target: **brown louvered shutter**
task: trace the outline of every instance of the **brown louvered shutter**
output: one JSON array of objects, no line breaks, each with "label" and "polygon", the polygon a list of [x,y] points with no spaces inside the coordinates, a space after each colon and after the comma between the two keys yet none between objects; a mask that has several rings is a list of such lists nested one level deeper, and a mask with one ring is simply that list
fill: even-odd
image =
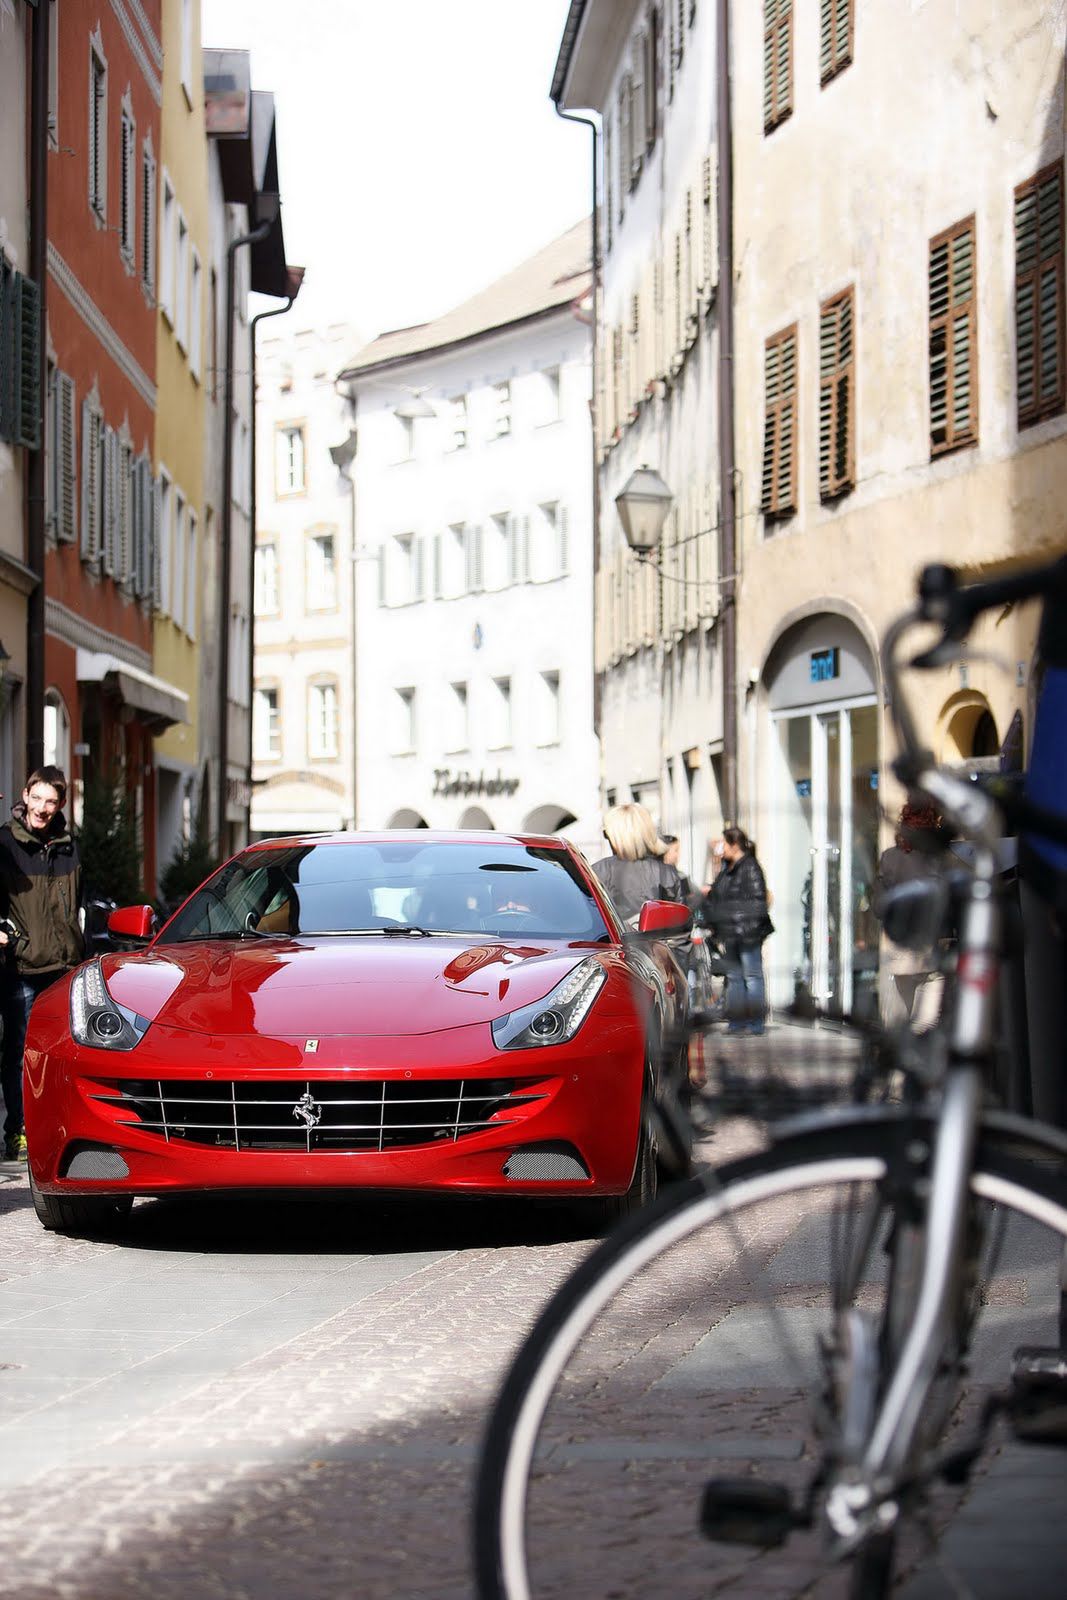
[{"label": "brown louvered shutter", "polygon": [[975,442],[978,436],[978,385],[975,223],[973,215],[931,241],[929,257],[929,318],[930,447],[932,457]]},{"label": "brown louvered shutter", "polygon": [[822,304],[820,311],[820,362],[819,451],[820,498],[830,500],[852,488],[855,481],[854,451],[855,431],[854,404],[855,394],[854,343],[854,292],[851,287]]},{"label": "brown louvered shutter", "polygon": [[820,0],[821,7],[820,26],[820,82],[825,85],[853,60],[854,12],[853,0]]},{"label": "brown louvered shutter", "polygon": [[761,508],[766,518],[784,517],[795,511],[797,502],[797,472],[796,449],[797,423],[797,328],[795,324],[768,340],[765,349],[765,424]]},{"label": "brown louvered shutter", "polygon": [[1064,295],[1063,170],[1058,162],[1015,190],[1017,399],[1018,426],[1023,427],[1064,409]]},{"label": "brown louvered shutter", "polygon": [[792,109],[793,44],[793,0],[764,0],[764,131],[769,132],[789,116]]}]

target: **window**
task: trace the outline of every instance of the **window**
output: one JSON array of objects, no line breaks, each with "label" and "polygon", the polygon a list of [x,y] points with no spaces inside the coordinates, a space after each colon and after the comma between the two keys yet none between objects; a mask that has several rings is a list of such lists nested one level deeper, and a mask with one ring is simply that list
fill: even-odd
[{"label": "window", "polygon": [[931,241],[929,252],[929,373],[931,457],[977,441],[978,427],[977,308],[975,273],[975,224],[973,215]]},{"label": "window", "polygon": [[194,377],[199,379],[201,370],[202,312],[202,263],[198,252],[194,246],[191,252],[189,330],[189,359],[190,369]]},{"label": "window", "polygon": [[90,45],[89,120],[89,146],[88,196],[91,209],[101,224],[106,219],[107,137],[107,66],[97,36]]},{"label": "window", "polygon": [[99,560],[101,545],[101,481],[100,462],[102,427],[102,417],[96,398],[87,397],[82,406],[82,451],[81,474],[82,493],[81,516],[81,554],[84,561],[92,564]]},{"label": "window", "polygon": [[314,682],[309,687],[308,744],[308,758],[315,760],[336,759],[338,754],[338,731],[339,725],[337,687],[334,681]]},{"label": "window", "polygon": [[421,543],[413,533],[404,533],[393,537],[385,551],[386,570],[385,575],[386,588],[385,603],[396,606],[414,603],[422,598],[422,578]]},{"label": "window", "polygon": [[116,544],[114,574],[115,579],[125,587],[129,584],[131,573],[133,529],[133,447],[128,437],[120,436],[118,450],[118,504],[116,524]]},{"label": "window", "polygon": [[560,419],[560,370],[557,366],[545,369],[534,375],[532,383],[532,407],[534,426],[543,426],[556,422]]},{"label": "window", "polygon": [[176,205],[174,190],[168,175],[164,171],[163,180],[163,197],[159,247],[160,267],[160,305],[173,327],[175,312],[175,227]]},{"label": "window", "polygon": [[793,46],[793,0],[764,0],[764,132],[769,133],[790,115],[792,108]]},{"label": "window", "polygon": [[58,690],[49,688],[45,693],[44,712],[44,763],[48,765],[59,765],[64,772],[70,772],[70,721],[65,704]]},{"label": "window", "polygon": [[1017,413],[1020,428],[1063,410],[1064,403],[1064,362],[1063,169],[1058,162],[1015,190]]},{"label": "window", "polygon": [[511,416],[511,387],[509,381],[491,385],[490,394],[492,407],[491,411],[490,432],[492,437],[501,437],[510,434],[512,425]]},{"label": "window", "polygon": [[820,24],[820,81],[823,86],[850,64],[853,58],[854,16],[854,0],[820,0],[821,9]]},{"label": "window", "polygon": [[185,584],[187,569],[187,509],[184,495],[176,489],[173,496],[171,598],[170,612],[175,622],[181,625],[185,615]]},{"label": "window", "polygon": [[824,303],[820,309],[819,463],[821,499],[829,500],[854,487],[855,417],[855,374],[853,336],[854,291],[851,287]]},{"label": "window", "polygon": [[416,690],[412,687],[395,689],[390,706],[391,719],[390,734],[390,749],[392,754],[407,754],[414,751],[416,735]]},{"label": "window", "polygon": [[762,476],[762,512],[767,519],[785,517],[796,510],[797,494],[796,436],[797,432],[797,329],[795,324],[768,340],[765,349],[765,425]]},{"label": "window", "polygon": [[512,744],[511,680],[507,677],[491,679],[488,727],[488,745],[490,749],[505,748]]},{"label": "window", "polygon": [[560,738],[560,676],[558,671],[537,673],[535,680],[534,730],[537,746],[557,745]]},{"label": "window", "polygon": [[465,395],[452,396],[446,403],[446,450],[453,451],[464,449],[468,443],[468,420],[467,401]]},{"label": "window", "polygon": [[517,548],[518,519],[507,512],[492,515],[487,523],[488,543],[486,554],[485,584],[488,589],[499,590],[518,581]]},{"label": "window", "polygon": [[293,424],[277,427],[275,435],[276,457],[276,493],[280,496],[304,493],[306,488],[305,467],[305,437],[303,424]]},{"label": "window", "polygon": [[155,600],[158,609],[169,614],[171,607],[171,574],[173,539],[174,493],[172,482],[164,469],[160,470],[160,496],[158,536],[156,562],[157,566],[157,577]]},{"label": "window", "polygon": [[335,536],[332,532],[313,534],[307,539],[305,581],[307,610],[331,610],[337,607],[337,577]]},{"label": "window", "polygon": [[189,310],[190,244],[188,226],[180,207],[177,211],[177,232],[175,266],[176,281],[175,304],[176,308],[175,331],[179,345],[187,352],[189,344]]},{"label": "window", "polygon": [[447,703],[445,737],[445,750],[450,753],[464,751],[469,747],[468,687],[465,682],[450,683]]},{"label": "window", "polygon": [[156,175],[157,169],[150,140],[146,140],[142,146],[141,193],[142,228],[140,267],[141,283],[148,294],[154,293],[156,276]]},{"label": "window", "polygon": [[256,686],[253,696],[253,756],[256,761],[276,760],[281,756],[281,731],[278,689],[274,687],[264,687]]},{"label": "window", "polygon": [[77,489],[75,387],[73,379],[63,372],[55,370],[52,375],[49,393],[49,457],[46,475],[51,512],[50,528],[57,541],[69,543],[77,538]]},{"label": "window", "polygon": [[37,449],[40,443],[40,387],[42,380],[40,365],[40,297],[37,282],[14,269],[0,251],[0,437],[16,445]]},{"label": "window", "polygon": [[198,520],[194,511],[189,507],[187,514],[185,607],[184,629],[191,641],[197,638],[197,615],[199,596],[198,573]]},{"label": "window", "polygon": [[534,516],[528,540],[526,576],[534,581],[543,582],[557,578],[565,573],[567,564],[567,521],[566,508],[556,502],[540,504]]},{"label": "window", "polygon": [[120,252],[124,260],[132,267],[134,259],[136,140],[136,130],[128,100],[124,100],[120,120],[120,209],[119,226]]},{"label": "window", "polygon": [[256,547],[254,559],[254,610],[257,615],[276,615],[279,610],[278,549],[276,541],[260,542]]}]

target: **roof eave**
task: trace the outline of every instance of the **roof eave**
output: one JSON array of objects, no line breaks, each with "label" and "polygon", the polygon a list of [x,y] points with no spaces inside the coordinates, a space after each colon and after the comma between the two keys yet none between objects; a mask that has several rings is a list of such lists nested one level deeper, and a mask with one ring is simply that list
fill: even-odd
[{"label": "roof eave", "polygon": [[566,310],[583,297],[579,294],[528,314],[480,329],[455,339],[433,344],[363,365],[346,368],[338,374],[338,380],[358,381],[365,375],[375,374],[445,353],[449,353],[509,331],[527,326]]}]

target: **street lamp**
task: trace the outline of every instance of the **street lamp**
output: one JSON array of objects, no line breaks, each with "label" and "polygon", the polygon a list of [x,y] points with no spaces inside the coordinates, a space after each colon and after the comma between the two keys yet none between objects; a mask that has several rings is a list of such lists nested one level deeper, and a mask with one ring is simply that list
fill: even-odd
[{"label": "street lamp", "polygon": [[646,465],[641,465],[631,475],[615,500],[618,513],[628,545],[638,558],[644,560],[657,548],[663,527],[674,500],[673,494],[657,472]]}]

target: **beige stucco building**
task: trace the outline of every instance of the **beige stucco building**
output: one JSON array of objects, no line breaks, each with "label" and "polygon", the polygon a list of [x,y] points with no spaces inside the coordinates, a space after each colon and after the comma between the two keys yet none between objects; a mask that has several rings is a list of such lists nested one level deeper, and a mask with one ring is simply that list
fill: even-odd
[{"label": "beige stucco building", "polygon": [[[874,983],[878,936],[870,911],[870,882],[899,797],[887,769],[894,751],[877,648],[888,622],[909,603],[922,564],[943,559],[973,574],[1067,547],[1064,363],[1063,104],[1064,12],[1037,1],[967,0],[953,7],[883,0],[838,12],[840,32],[826,34],[819,0],[734,9],[736,405],[740,514],[739,658],[741,819],[758,840],[775,897],[776,937],[768,947],[775,999],[788,999],[798,981],[825,1002],[849,1005]],[[913,680],[920,720],[942,760],[1024,756],[1035,618],[1024,610],[992,620],[975,640],[969,660]],[[765,54],[782,61],[781,34],[789,34],[788,70],[764,72]]]},{"label": "beige stucco building", "polygon": [[[1064,328],[1064,10],[1045,1],[777,0],[728,7],[729,127],[715,69],[724,12],[713,6],[573,0],[551,92],[563,110],[592,110],[598,138],[600,539],[597,620],[606,798],[640,798],[684,836],[686,779],[693,833],[713,827],[721,786],[709,783],[695,817],[690,763],[707,754],[711,779],[736,717],[737,819],[756,837],[773,893],[777,932],[766,948],[774,1001],[789,1000],[798,986],[832,1007],[872,999],[878,982],[879,931],[871,912],[871,882],[900,801],[878,644],[888,622],[908,604],[920,566],[939,559],[981,573],[1067,547]],[[967,658],[915,682],[920,717],[940,758],[1020,766],[1026,757],[1036,618],[1020,607],[983,625]],[[654,561],[639,569],[621,546],[612,502],[625,473],[644,460],[666,479],[676,498]],[[709,388],[729,305],[735,331],[730,373],[737,454],[723,477],[723,414]],[[732,482],[738,550],[735,575],[700,533],[720,519]],[[736,594],[736,665],[731,678],[720,669],[721,606]],[[732,259],[718,209],[701,209],[732,177]],[[692,839],[689,864],[701,872],[700,840]]]}]

